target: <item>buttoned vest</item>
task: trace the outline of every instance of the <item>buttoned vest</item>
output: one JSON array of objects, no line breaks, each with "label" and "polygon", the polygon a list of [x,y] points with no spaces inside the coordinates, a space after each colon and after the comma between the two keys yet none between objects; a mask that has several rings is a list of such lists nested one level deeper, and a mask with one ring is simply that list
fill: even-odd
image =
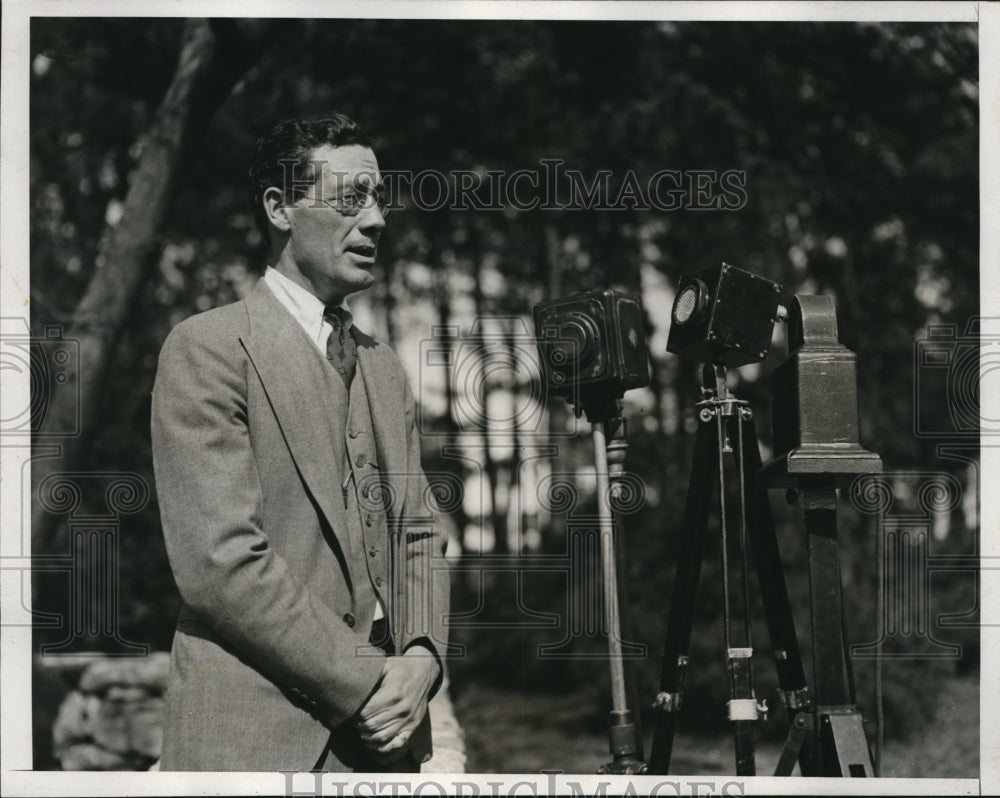
[{"label": "buttoned vest", "polygon": [[380,599],[386,615],[390,616],[389,563],[390,557],[385,495],[382,485],[368,396],[359,362],[349,390],[345,386],[339,373],[332,366],[326,369],[328,390],[346,392],[348,412],[345,425],[341,428],[338,419],[332,419],[336,444],[342,443],[343,459],[338,493],[343,503],[347,525],[347,530],[336,530],[338,541],[343,550],[351,577],[354,611],[345,616],[344,621],[353,628],[356,624],[369,625],[375,613],[377,604]]}]

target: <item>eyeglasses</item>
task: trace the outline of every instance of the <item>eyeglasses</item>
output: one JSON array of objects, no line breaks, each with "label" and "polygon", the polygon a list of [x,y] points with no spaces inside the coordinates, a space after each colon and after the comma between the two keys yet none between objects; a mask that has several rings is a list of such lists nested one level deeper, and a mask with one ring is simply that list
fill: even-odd
[{"label": "eyeglasses", "polygon": [[307,198],[333,209],[345,217],[356,217],[365,209],[376,206],[383,217],[389,216],[390,208],[389,199],[384,189],[367,192],[348,192],[340,196],[327,199],[316,197]]}]

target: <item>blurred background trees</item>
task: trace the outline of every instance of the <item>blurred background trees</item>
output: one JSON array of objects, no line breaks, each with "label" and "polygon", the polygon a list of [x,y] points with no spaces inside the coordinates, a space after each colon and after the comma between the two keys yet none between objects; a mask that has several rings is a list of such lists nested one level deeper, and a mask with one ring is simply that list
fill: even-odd
[{"label": "blurred background trees", "polygon": [[[55,324],[83,342],[83,434],[61,457],[36,460],[36,479],[54,471],[131,470],[152,482],[148,434],[150,393],[160,344],[178,320],[244,296],[263,269],[263,248],[244,195],[246,163],[254,139],[281,119],[340,109],[367,129],[384,170],[539,171],[542,159],[558,159],[587,178],[609,169],[611,197],[632,173],[643,187],[659,169],[745,171],[746,204],[737,210],[425,210],[411,202],[391,217],[380,248],[380,281],[353,301],[360,323],[401,352],[421,404],[427,471],[457,476],[466,498],[451,505],[456,611],[470,617],[453,632],[467,652],[451,666],[457,695],[488,685],[522,695],[560,691],[583,696],[583,725],[599,731],[607,715],[606,670],[600,659],[538,657],[538,645],[558,643],[567,630],[536,621],[546,613],[564,618],[573,593],[589,589],[543,572],[490,572],[475,558],[502,553],[522,560],[566,551],[569,521],[547,492],[561,479],[575,484],[583,510],[593,501],[589,437],[547,437],[574,429],[568,410],[541,397],[530,368],[533,303],[575,291],[618,286],[644,297],[653,381],[625,401],[632,432],[628,466],[647,486],[644,505],[624,520],[634,639],[650,646],[636,670],[640,696],[653,696],[691,452],[696,368],[664,353],[670,304],[679,274],[724,260],[782,283],[785,294],[828,292],[837,301],[841,340],[858,354],[863,443],[883,456],[887,472],[953,472],[971,496],[935,526],[936,553],[976,553],[976,451],[965,461],[939,455],[939,438],[915,435],[915,418],[948,418],[950,394],[922,378],[914,346],[932,323],[964,326],[979,312],[977,34],[974,26],[955,24],[792,24],[318,20],[274,22],[35,18],[31,43],[31,326],[36,335]],[[168,649],[179,599],[165,557],[155,500],[121,522],[121,631],[126,639]],[[718,555],[708,550],[693,650],[689,724],[710,733],[724,729]],[[852,641],[876,640],[874,521],[845,509],[842,552]],[[928,718],[927,691],[954,662],[905,659],[886,666],[887,730],[894,734]],[[807,632],[805,550],[796,514],[775,505],[801,635]],[[959,571],[934,577],[931,611],[976,614],[975,576]],[[770,419],[767,365],[746,367],[733,376],[735,393],[752,401],[759,419]],[[66,575],[36,574],[32,594],[38,611],[66,612]],[[33,529],[35,554],[65,550],[64,520],[37,510]],[[574,655],[602,652],[602,636],[585,628],[567,644]],[[975,626],[957,627],[935,635],[975,652]],[[428,368],[427,347],[449,348],[455,370]],[[41,421],[58,430],[61,398],[58,390]],[[870,668],[859,669],[863,703],[871,710]],[[65,637],[65,630],[38,631],[39,642]],[[760,666],[761,694],[775,687]],[[79,640],[80,650],[103,646],[101,639]],[[769,422],[760,421],[766,460]],[[780,339],[768,362],[783,357]]]}]

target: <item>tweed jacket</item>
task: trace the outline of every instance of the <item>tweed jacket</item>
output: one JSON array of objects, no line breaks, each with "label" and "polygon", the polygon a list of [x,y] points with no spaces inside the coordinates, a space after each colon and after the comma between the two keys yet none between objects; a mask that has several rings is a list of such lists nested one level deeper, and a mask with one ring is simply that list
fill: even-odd
[{"label": "tweed jacket", "polygon": [[[182,600],[172,651],[161,768],[165,770],[308,770],[316,764],[332,734],[353,735],[349,721],[376,687],[383,667],[385,652],[369,644],[373,610],[369,571],[374,567],[387,586],[383,601],[397,652],[419,638],[443,662],[448,585],[440,526],[434,524],[414,420],[414,401],[399,359],[385,346],[357,330],[358,372],[368,396],[389,534],[375,565],[367,561],[364,547],[347,539],[349,524],[341,494],[345,464],[346,390],[330,390],[329,367],[303,330],[261,280],[245,300],[191,317],[175,327],[162,347],[153,395],[151,428],[155,477],[167,552]],[[417,762],[429,754],[429,723],[424,722],[410,745]]]}]

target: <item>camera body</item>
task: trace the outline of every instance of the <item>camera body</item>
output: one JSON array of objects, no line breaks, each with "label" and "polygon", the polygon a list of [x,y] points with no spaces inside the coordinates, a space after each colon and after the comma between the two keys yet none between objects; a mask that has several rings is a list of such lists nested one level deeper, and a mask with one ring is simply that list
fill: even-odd
[{"label": "camera body", "polygon": [[645,386],[649,383],[648,361],[641,303],[635,298],[608,290],[576,293],[563,298],[539,303],[533,309],[537,339],[544,375],[550,390],[576,406],[582,406],[593,422],[591,410],[621,397],[626,390]]},{"label": "camera body", "polygon": [[667,351],[704,363],[734,367],[765,360],[777,315],[781,285],[728,264],[723,263],[681,277],[672,311]]}]

